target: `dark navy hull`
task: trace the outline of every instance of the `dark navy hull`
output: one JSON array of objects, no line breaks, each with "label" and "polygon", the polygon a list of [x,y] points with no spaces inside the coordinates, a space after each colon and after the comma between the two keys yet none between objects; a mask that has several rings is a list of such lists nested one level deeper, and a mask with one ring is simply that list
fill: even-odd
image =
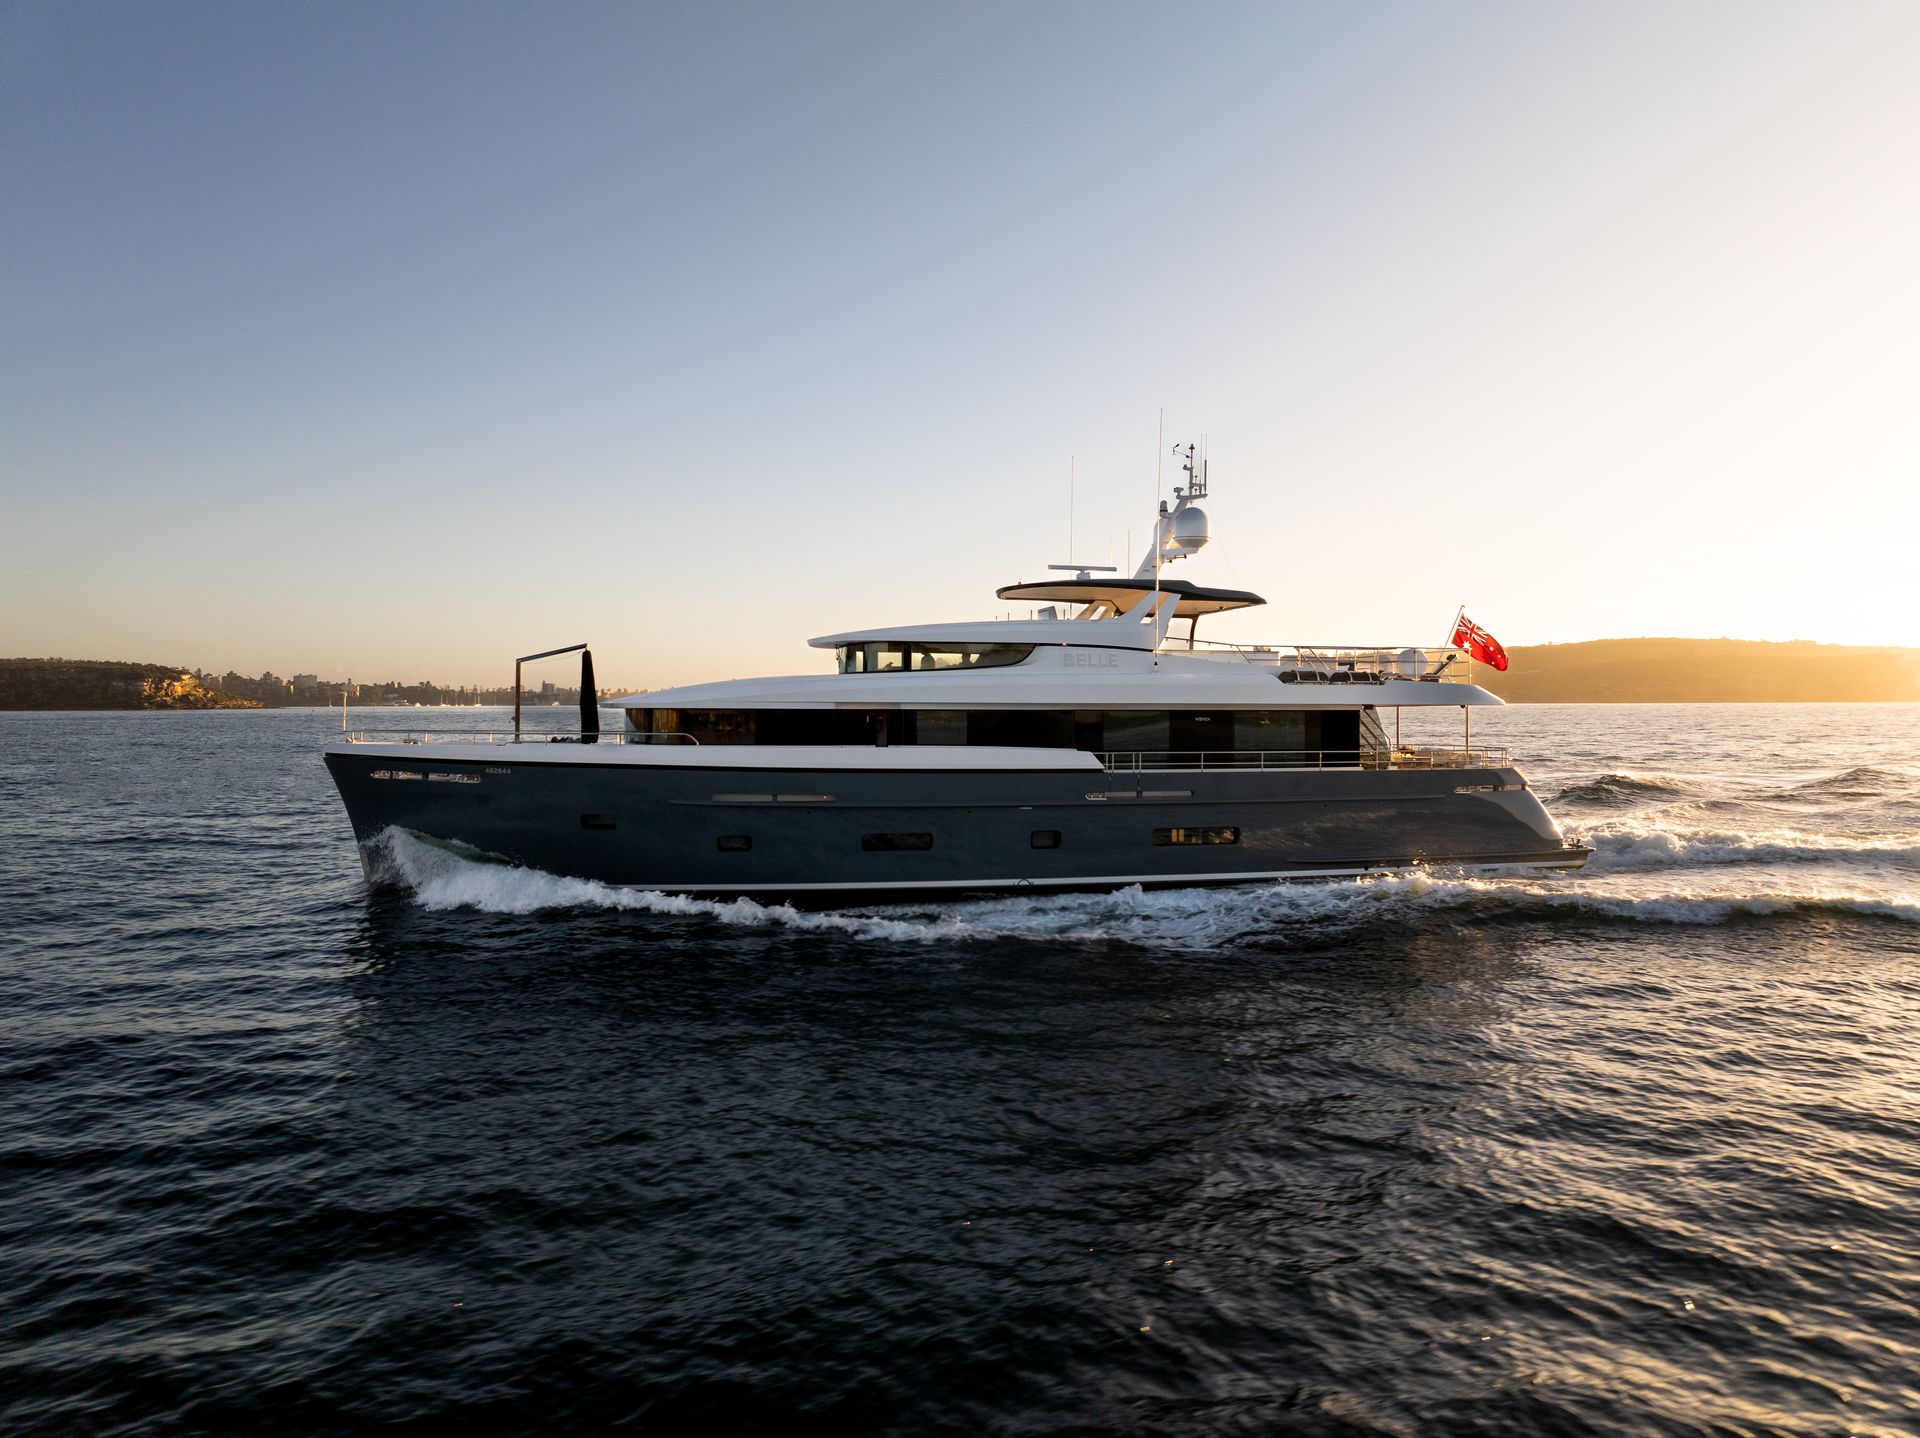
[{"label": "dark navy hull", "polygon": [[1513,769],[1398,770],[1280,769],[1173,770],[1115,774],[1096,768],[1023,771],[715,766],[678,762],[658,767],[610,753],[604,765],[575,750],[564,763],[530,759],[521,745],[495,758],[451,757],[437,745],[375,754],[339,744],[325,756],[363,849],[391,828],[556,874],[672,892],[718,896],[884,895],[1241,882],[1340,875],[1425,864],[1578,866],[1587,852],[1570,846]]}]

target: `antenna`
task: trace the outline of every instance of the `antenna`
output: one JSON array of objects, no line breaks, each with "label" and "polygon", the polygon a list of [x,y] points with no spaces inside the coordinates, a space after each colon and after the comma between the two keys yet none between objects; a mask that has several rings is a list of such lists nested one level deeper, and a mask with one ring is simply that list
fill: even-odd
[{"label": "antenna", "polygon": [[1071,563],[1074,553],[1074,505],[1077,456],[1070,456],[1069,513],[1069,542],[1067,550],[1069,563]]},{"label": "antenna", "polygon": [[[1162,494],[1163,483],[1162,478],[1164,454],[1164,407],[1160,407],[1156,445],[1156,508],[1157,516],[1164,514],[1165,503]],[[1164,519],[1156,516],[1153,542],[1154,546],[1154,597],[1152,614],[1157,628],[1160,599],[1160,574]],[[1157,669],[1158,640],[1156,636],[1154,665]]]}]

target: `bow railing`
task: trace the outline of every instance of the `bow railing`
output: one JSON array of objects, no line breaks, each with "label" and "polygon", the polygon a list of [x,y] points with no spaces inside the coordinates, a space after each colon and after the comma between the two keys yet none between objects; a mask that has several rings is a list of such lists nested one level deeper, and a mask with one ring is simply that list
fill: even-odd
[{"label": "bow railing", "polygon": [[474,730],[415,728],[379,728],[375,729],[349,729],[342,735],[345,743],[411,744],[440,743],[502,745],[593,742],[612,745],[662,743],[699,744],[695,736],[677,731],[637,731],[613,729],[593,733],[579,730],[530,730],[517,734],[510,730]]}]

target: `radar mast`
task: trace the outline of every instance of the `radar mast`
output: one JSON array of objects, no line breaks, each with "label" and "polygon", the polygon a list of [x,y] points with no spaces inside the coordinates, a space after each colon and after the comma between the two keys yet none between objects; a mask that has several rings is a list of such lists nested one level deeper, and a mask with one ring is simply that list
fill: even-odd
[{"label": "radar mast", "polygon": [[1173,489],[1173,502],[1161,501],[1152,540],[1134,575],[1138,579],[1155,578],[1160,564],[1190,556],[1206,545],[1210,537],[1207,515],[1194,502],[1208,495],[1208,461],[1196,444],[1190,443],[1184,447],[1175,446],[1172,453],[1181,460],[1187,483]]}]

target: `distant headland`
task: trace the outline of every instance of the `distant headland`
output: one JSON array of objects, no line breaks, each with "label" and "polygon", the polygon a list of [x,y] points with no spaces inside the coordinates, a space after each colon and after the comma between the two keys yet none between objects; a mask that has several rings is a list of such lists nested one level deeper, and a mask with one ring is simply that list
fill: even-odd
[{"label": "distant headland", "polygon": [[1633,638],[1509,648],[1510,668],[1502,674],[1479,664],[1471,666],[1474,680],[1511,703],[1719,703],[1723,702],[1920,701],[1920,649],[1843,646],[1804,641],[1772,642],[1719,639]]},{"label": "distant headland", "polygon": [[[512,687],[486,688],[398,682],[358,683],[351,680],[323,680],[309,673],[283,678],[269,671],[255,678],[230,671],[222,676],[176,665],[55,658],[0,658],[0,710],[84,709],[89,710],[186,710],[337,706],[344,700],[359,706],[511,705]],[[580,690],[543,681],[528,686],[526,698],[536,704],[577,704]],[[634,690],[602,688],[601,696]]]},{"label": "distant headland", "polygon": [[178,710],[256,708],[260,704],[208,686],[194,673],[170,665],[50,658],[0,660],[0,709],[21,710],[56,709],[173,709]]},{"label": "distant headland", "polygon": [[[1511,668],[1503,673],[1472,664],[1472,679],[1512,703],[1920,701],[1920,649],[1712,639],[1634,638],[1510,648]],[[0,710],[73,709],[189,710],[340,705],[343,698],[359,707],[511,704],[512,689],[440,686],[429,682],[358,683],[301,674],[286,680],[270,672],[254,678],[229,671],[224,676],[168,665],[111,661],[0,658]],[[576,704],[579,690],[543,682],[528,689],[527,699],[538,704]],[[601,689],[602,697],[632,689]]]}]

